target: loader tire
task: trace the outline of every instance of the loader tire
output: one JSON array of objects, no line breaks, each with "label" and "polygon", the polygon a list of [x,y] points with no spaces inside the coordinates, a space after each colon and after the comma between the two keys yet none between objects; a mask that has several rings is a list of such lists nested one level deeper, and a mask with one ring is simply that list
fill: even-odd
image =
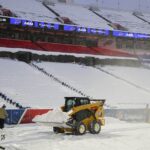
[{"label": "loader tire", "polygon": [[90,133],[95,134],[99,134],[101,130],[101,126],[100,122],[99,122],[95,120],[91,122],[90,125],[89,129]]},{"label": "loader tire", "polygon": [[77,122],[76,124],[75,131],[75,135],[82,135],[86,133],[86,125],[82,122]]}]

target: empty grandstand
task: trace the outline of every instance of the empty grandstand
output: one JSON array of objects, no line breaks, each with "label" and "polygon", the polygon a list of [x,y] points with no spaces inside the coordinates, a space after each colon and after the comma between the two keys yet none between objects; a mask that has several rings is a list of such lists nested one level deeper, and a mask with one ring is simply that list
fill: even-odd
[{"label": "empty grandstand", "polygon": [[[98,98],[96,97],[106,98],[107,102],[106,106],[116,108],[119,103],[138,103],[138,107],[142,107],[149,103],[149,98],[150,90],[148,78],[149,72],[149,67],[143,67],[143,57],[150,58],[150,32],[149,15],[144,12],[141,13],[137,12],[121,11],[103,8],[98,8],[91,6],[84,6],[75,4],[70,1],[67,4],[61,1],[23,0],[8,0],[0,0],[0,57],[6,57],[7,59],[0,59],[0,83],[1,87],[0,91],[2,94],[0,101],[5,103],[11,108],[42,108],[47,109],[57,107],[63,103],[63,97],[68,96],[84,96]],[[106,66],[104,65],[123,65],[128,64],[128,68],[126,67]],[[136,65],[134,66],[129,60],[136,60]],[[48,61],[46,63],[40,61]],[[9,58],[14,60],[7,60]],[[34,8],[30,7],[31,4]]]},{"label": "empty grandstand", "polygon": [[[11,47],[26,48],[45,51],[52,51],[63,52],[92,54],[103,55],[132,56],[137,57],[138,55],[142,56],[149,55],[150,31],[150,24],[139,18],[132,12],[128,12],[113,10],[109,10],[105,9],[95,10],[92,8],[90,8],[72,4],[56,3],[48,3],[45,1],[38,1],[34,0],[30,1],[20,0],[19,2],[15,1],[10,5],[10,1],[1,0],[1,7],[11,11],[13,13],[9,15],[2,14],[0,24],[0,47]],[[34,9],[28,7],[32,1]],[[148,16],[143,14],[144,17]]]}]

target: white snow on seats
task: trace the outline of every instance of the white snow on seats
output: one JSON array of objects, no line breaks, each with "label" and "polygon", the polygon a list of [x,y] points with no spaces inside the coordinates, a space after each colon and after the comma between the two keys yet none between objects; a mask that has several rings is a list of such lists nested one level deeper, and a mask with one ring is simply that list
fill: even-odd
[{"label": "white snow on seats", "polygon": [[51,7],[53,9],[63,17],[67,17],[72,21],[77,24],[82,26],[89,27],[99,28],[106,29],[112,29],[111,27],[107,25],[108,23],[104,20],[100,18],[89,10],[87,9],[89,8],[85,8],[81,6],[75,5],[71,5],[67,4],[69,5],[58,3],[57,2],[54,6],[50,5],[48,6]]},{"label": "white snow on seats", "polygon": [[9,9],[15,13],[18,17],[26,19],[33,20],[48,22],[58,22],[54,19],[56,18],[55,14],[54,14],[44,7],[41,2],[39,2],[35,0],[0,0],[0,4],[5,8]]},{"label": "white snow on seats", "polygon": [[120,11],[107,9],[103,9],[99,11],[98,12],[96,12],[100,14],[114,23],[117,23],[127,28],[129,28],[127,29],[131,32],[144,33],[150,33],[150,25],[139,19],[132,15],[132,12],[121,11],[120,9]]}]

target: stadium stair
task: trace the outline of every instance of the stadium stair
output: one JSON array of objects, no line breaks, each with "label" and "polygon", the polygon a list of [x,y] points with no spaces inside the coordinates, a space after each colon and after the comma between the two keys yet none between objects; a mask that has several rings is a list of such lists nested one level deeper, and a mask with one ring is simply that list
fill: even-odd
[{"label": "stadium stair", "polygon": [[134,87],[139,89],[149,94],[150,94],[150,90],[146,88],[136,84],[137,83],[134,83],[128,80],[116,75],[115,74],[108,71],[107,71],[101,67],[95,66],[94,68],[112,77],[124,82],[132,86],[134,86]]},{"label": "stadium stair", "polygon": [[106,21],[107,23],[108,21],[108,25],[114,29],[127,31],[128,29],[125,27],[117,23],[114,23],[110,20],[106,18],[100,14],[91,9],[88,9],[99,17]]},{"label": "stadium stair", "polygon": [[19,104],[20,103],[14,101],[10,98],[7,96],[5,95],[7,94],[5,94],[1,92],[0,91],[0,96],[5,102],[10,104],[16,107],[17,108],[21,109],[22,107],[23,109],[23,106]]},{"label": "stadium stair", "polygon": [[43,6],[53,13],[58,17],[60,17],[60,14],[59,14],[51,8],[44,2],[43,3],[42,2]]},{"label": "stadium stair", "polygon": [[58,21],[64,24],[71,24],[75,25],[77,23],[75,23],[70,19],[67,17],[63,17],[49,6],[44,2],[42,3],[45,8],[46,8],[57,16],[56,19]]},{"label": "stadium stair", "polygon": [[47,72],[45,69],[41,68],[35,64],[33,63],[29,63],[30,66],[33,67],[44,74],[45,75],[51,78],[56,82],[69,89],[81,95],[82,96],[91,98],[89,97],[91,96],[89,96],[80,90],[74,87],[63,81],[56,77],[52,74]]},{"label": "stadium stair", "polygon": [[133,11],[133,16],[134,16],[139,19],[149,24],[150,24],[150,22],[147,20],[143,18],[134,12]]},{"label": "stadium stair", "polygon": [[112,23],[113,22],[109,20],[103,16],[93,10],[90,9],[88,9],[99,17],[103,19],[104,20],[109,23],[108,25]]}]

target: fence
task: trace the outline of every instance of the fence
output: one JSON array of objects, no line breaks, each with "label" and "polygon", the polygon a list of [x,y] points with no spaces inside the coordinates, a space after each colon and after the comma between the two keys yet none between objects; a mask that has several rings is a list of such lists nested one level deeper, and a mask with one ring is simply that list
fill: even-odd
[{"label": "fence", "polygon": [[[105,112],[105,116],[108,117],[112,117],[117,118],[121,120],[130,121],[147,122],[149,122],[150,124],[150,110],[147,106],[145,109],[106,109]],[[11,109],[7,110],[8,114],[8,118],[6,120],[6,124],[13,124],[32,123],[32,119],[37,115],[39,115],[49,112],[47,111],[52,111],[52,109],[14,109],[10,110]]]},{"label": "fence", "polygon": [[107,114],[105,116],[118,118],[118,119],[126,121],[131,121],[146,122],[150,122],[150,109],[147,108],[143,109],[107,109],[105,113]]}]

